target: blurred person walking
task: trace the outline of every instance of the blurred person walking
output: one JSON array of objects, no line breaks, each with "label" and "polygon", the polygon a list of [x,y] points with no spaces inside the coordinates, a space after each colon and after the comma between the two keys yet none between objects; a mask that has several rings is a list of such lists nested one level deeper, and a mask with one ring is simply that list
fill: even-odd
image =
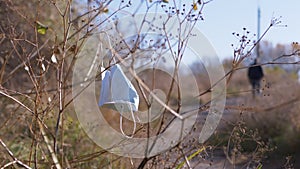
[{"label": "blurred person walking", "polygon": [[253,63],[252,63],[248,69],[248,77],[249,81],[252,86],[252,92],[254,98],[255,96],[255,95],[260,93],[260,85],[261,81],[264,76],[263,70],[261,66],[257,64],[257,58],[255,58]]}]

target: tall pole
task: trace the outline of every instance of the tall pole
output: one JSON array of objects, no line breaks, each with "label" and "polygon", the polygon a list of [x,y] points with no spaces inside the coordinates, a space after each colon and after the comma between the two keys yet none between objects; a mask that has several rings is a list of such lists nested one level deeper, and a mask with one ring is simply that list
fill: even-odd
[{"label": "tall pole", "polygon": [[[257,43],[260,37],[260,19],[261,15],[260,17],[261,13],[260,8],[258,5],[258,9],[257,13],[258,11],[257,20]],[[258,42],[256,49],[257,55],[257,59],[260,55],[259,50],[259,44]]]}]

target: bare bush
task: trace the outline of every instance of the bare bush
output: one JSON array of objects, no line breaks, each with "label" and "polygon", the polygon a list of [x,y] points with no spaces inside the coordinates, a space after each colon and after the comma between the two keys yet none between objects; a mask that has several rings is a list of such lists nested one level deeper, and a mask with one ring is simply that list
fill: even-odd
[{"label": "bare bush", "polygon": [[[258,41],[253,41],[253,34],[243,27],[242,33],[234,33],[238,40],[237,45],[233,45],[233,60],[228,63],[225,75],[211,80],[209,68],[222,66],[206,60],[195,60],[191,66],[186,61],[192,53],[189,49],[190,41],[199,38],[194,32],[196,23],[204,20],[203,8],[212,1],[193,1],[189,2],[161,0],[150,0],[137,2],[127,1],[98,0],[85,2],[68,0],[64,1],[47,0],[43,1],[16,2],[9,0],[0,1],[0,66],[0,118],[4,120],[0,121],[0,144],[2,151],[0,155],[0,167],[5,168],[12,166],[16,168],[130,168],[199,168],[210,167],[214,168],[241,167],[262,168],[265,157],[276,148],[276,143],[286,143],[280,140],[284,136],[296,139],[292,135],[299,132],[299,103],[299,94],[284,91],[289,88],[299,88],[291,79],[287,85],[279,85],[281,80],[267,75],[277,70],[269,68],[264,82],[263,95],[255,100],[246,96],[252,91],[248,89],[243,74],[248,67],[242,63],[251,56],[256,46],[270,29],[281,24],[280,18],[273,18],[263,35]],[[138,117],[147,122],[137,124],[137,129],[131,137],[138,138],[148,138],[168,133],[179,138],[168,147],[161,147],[162,151],[153,155],[152,148],[158,145],[157,140],[148,145],[140,158],[132,158],[132,154],[125,157],[119,156],[118,152],[131,143],[126,139],[110,148],[100,147],[96,139],[91,137],[85,127],[91,125],[102,126],[96,122],[89,124],[80,123],[76,107],[80,106],[85,118],[95,120],[99,114],[88,114],[94,110],[90,107],[92,100],[99,97],[99,90],[103,74],[100,65],[106,70],[119,63],[137,90],[141,100]],[[209,140],[199,141],[199,135],[210,119],[220,120],[221,114],[213,116],[210,110],[226,91],[221,91],[217,95],[211,94],[219,90],[218,85],[226,84],[229,95],[224,116],[218,129],[208,134],[215,134]],[[299,45],[294,43],[291,51],[261,63],[261,66],[270,65],[298,65],[299,61],[291,58],[299,56]],[[101,109],[102,114],[111,127],[120,132],[119,111]],[[133,131],[133,121],[124,119],[124,133]],[[84,101],[75,101],[92,87],[94,92]],[[113,138],[111,133],[106,133],[98,139],[109,140]],[[292,167],[291,156],[287,156],[284,167]],[[279,125],[278,119],[292,124],[291,126]],[[173,125],[183,127],[175,131],[169,130]],[[153,112],[155,116],[151,120],[146,118]],[[283,78],[290,79],[288,74],[282,73]],[[281,115],[285,111],[290,112],[289,116]],[[188,120],[197,115],[194,123]],[[268,121],[271,113],[277,115]],[[175,34],[170,33],[171,29],[177,30]],[[276,130],[268,130],[269,126],[276,128]],[[175,19],[179,25],[172,25]],[[89,65],[81,64],[83,59]],[[123,22],[125,15],[128,22]],[[287,135],[280,135],[285,131]],[[274,137],[278,134],[282,137]],[[99,55],[98,51],[104,52]],[[283,100],[287,102],[277,102]]]}]

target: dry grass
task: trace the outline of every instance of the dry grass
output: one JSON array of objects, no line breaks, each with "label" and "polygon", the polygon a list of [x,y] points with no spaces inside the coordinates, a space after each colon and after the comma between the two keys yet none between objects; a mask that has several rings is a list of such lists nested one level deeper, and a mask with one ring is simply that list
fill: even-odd
[{"label": "dry grass", "polygon": [[[253,98],[250,90],[251,88],[246,75],[246,71],[240,71],[236,72],[232,79],[231,83],[228,88],[229,97],[227,101],[227,109],[218,131],[215,138],[220,141],[219,145],[223,139],[223,144],[227,145],[229,139],[238,140],[239,144],[242,148],[238,150],[243,154],[249,155],[249,151],[255,154],[254,148],[264,143],[263,152],[260,157],[259,163],[268,168],[273,168],[275,165],[283,167],[286,162],[285,157],[290,156],[289,165],[300,159],[299,152],[298,153],[300,143],[299,138],[300,132],[299,128],[300,120],[299,116],[300,106],[300,86],[292,75],[281,70],[265,68],[265,78],[263,79],[262,94]],[[237,137],[229,137],[234,130],[250,132],[247,134],[240,133],[244,139]],[[295,162],[294,166],[296,169],[299,164]],[[245,140],[245,138],[249,138],[250,135],[250,142]],[[230,113],[231,115],[226,116],[226,112]],[[255,142],[254,135],[257,137]],[[236,128],[236,127],[241,125],[243,126]],[[211,143],[215,143],[213,139]],[[251,131],[255,132],[251,134]]]}]

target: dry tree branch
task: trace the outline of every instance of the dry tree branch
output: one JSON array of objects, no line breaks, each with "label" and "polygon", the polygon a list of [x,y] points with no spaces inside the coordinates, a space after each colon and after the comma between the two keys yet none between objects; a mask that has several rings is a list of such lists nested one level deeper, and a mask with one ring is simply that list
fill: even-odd
[{"label": "dry tree branch", "polygon": [[27,110],[33,114],[35,113],[29,108],[21,102],[15,98],[7,94],[1,89],[0,92],[0,94],[5,96],[11,99],[20,105]]},{"label": "dry tree branch", "polygon": [[[40,46],[37,51],[36,51],[31,55],[29,56],[27,62],[31,62],[29,61],[34,58],[38,53],[38,51],[42,50],[47,44],[48,44],[49,40],[48,38],[43,44],[43,45]],[[4,80],[4,83],[9,80],[12,75],[19,69],[24,66],[25,66],[25,63],[22,63],[17,66],[7,75],[6,80],[5,82]]]},{"label": "dry tree branch", "polygon": [[300,51],[300,49],[298,49],[289,54],[284,54],[274,59],[273,58],[273,62],[274,62],[282,58],[285,58],[294,56],[299,55]]},{"label": "dry tree branch", "polygon": [[9,163],[8,163],[2,167],[0,168],[3,169],[9,167],[10,165],[14,165],[14,167],[19,168],[17,165],[14,164],[17,164],[23,167],[23,168],[30,169],[32,168],[28,166],[16,158],[6,145],[2,140],[0,137],[0,143],[4,149],[5,149],[7,153],[13,161]]},{"label": "dry tree branch", "polygon": [[[248,44],[248,42],[243,38],[246,36],[241,37],[240,42],[240,46],[239,48],[234,50],[233,57],[233,62],[231,70],[229,71],[230,73],[226,82],[228,86],[229,84],[229,83],[234,73],[238,68],[240,64],[241,64],[243,60],[251,55],[253,50],[257,47],[260,42],[270,30],[271,28],[276,26],[280,26],[281,22],[281,17],[277,18],[272,18],[269,25],[260,37],[258,37],[258,39],[250,48],[245,55],[243,52]],[[282,25],[285,26],[286,28],[286,25]],[[244,29],[245,31],[245,28]]]},{"label": "dry tree branch", "polygon": [[57,169],[62,169],[62,168],[54,151],[53,150],[48,137],[47,137],[46,133],[44,129],[44,127],[40,122],[38,123],[43,137],[46,145],[48,149],[54,164]]}]

